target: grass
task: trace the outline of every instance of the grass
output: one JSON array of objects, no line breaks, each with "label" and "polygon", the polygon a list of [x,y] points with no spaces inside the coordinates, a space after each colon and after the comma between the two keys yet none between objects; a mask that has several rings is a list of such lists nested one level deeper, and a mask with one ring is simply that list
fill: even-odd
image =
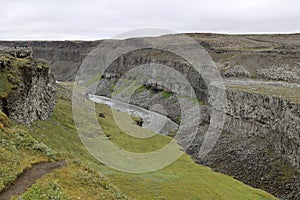
[{"label": "grass", "polygon": [[[107,199],[127,199],[117,189],[110,185],[108,181],[105,177],[100,174],[81,164],[80,161],[73,160],[65,167],[54,171],[46,175],[41,178],[27,191],[21,196],[23,200],[40,200],[57,199],[61,200],[70,199],[70,200],[77,199],[86,199],[90,200]],[[17,196],[13,199],[17,200]]]},{"label": "grass", "polygon": [[31,58],[16,58],[6,54],[0,54],[0,62],[2,63],[2,67],[0,70],[0,97],[2,98],[6,98],[12,91],[13,90],[17,89],[22,79],[22,70],[30,70],[35,69],[38,71],[45,72],[43,73],[48,73],[49,69],[49,66],[41,62],[34,60]]},{"label": "grass", "polygon": [[162,91],[162,94],[163,98],[168,98],[174,95],[174,93],[170,92]]},{"label": "grass", "polygon": [[47,184],[49,185],[42,185],[36,184],[32,186],[29,190],[24,193],[26,194],[24,194],[19,197],[12,197],[13,200],[21,200],[19,199],[26,200],[49,200],[47,199],[56,200],[66,200],[66,198],[63,193],[61,188],[60,185],[55,182],[51,183]]},{"label": "grass", "polygon": [[85,84],[86,87],[88,87],[96,83],[101,79],[102,75],[101,73],[97,73],[93,75]]},{"label": "grass", "polygon": [[147,90],[147,88],[143,85],[142,85],[138,87],[135,92],[137,94],[139,94]]},{"label": "grass", "polygon": [[0,191],[11,184],[24,169],[30,167],[34,163],[55,159],[55,154],[52,153],[51,149],[44,144],[36,140],[24,129],[19,128],[14,126],[10,127],[9,123],[5,115],[1,111],[0,114],[1,117],[0,122],[1,126],[0,131]]},{"label": "grass", "polygon": [[117,80],[121,82],[119,83],[113,84],[111,88],[111,93],[112,91],[113,96],[121,95],[125,96],[129,96],[137,92],[141,93],[143,89],[144,86],[140,84],[136,81],[135,80],[131,80],[123,78],[121,80]]},{"label": "grass", "polygon": [[1,85],[0,90],[0,97],[2,98],[6,98],[11,90],[12,90],[13,86],[8,80],[8,75],[3,73],[0,73],[0,81]]},{"label": "grass", "polygon": [[152,92],[153,93],[161,93],[162,97],[167,99],[168,98],[173,96],[175,94],[172,92],[170,92],[158,90],[153,87],[147,87],[136,82],[137,81],[126,79],[122,79],[122,84],[118,85],[118,87],[116,87],[116,84],[113,84],[110,89],[111,92],[113,92],[113,95],[117,95],[121,94],[126,96],[130,96],[132,94],[139,94],[148,90]]},{"label": "grass", "polygon": [[[52,117],[49,120],[36,122],[31,128],[34,138],[50,146],[53,150],[70,159],[76,158],[81,162],[107,177],[107,181],[115,186],[130,198],[135,199],[231,199],[277,199],[263,191],[248,186],[228,176],[214,172],[209,168],[198,165],[189,156],[185,154],[172,164],[160,170],[154,172],[138,174],[127,173],[114,170],[102,164],[89,154],[79,138],[74,125],[72,114],[71,100],[67,98],[58,98],[55,110]],[[163,146],[169,142],[172,138],[160,135],[156,135],[146,139],[145,138],[139,139],[128,135],[117,126],[113,119],[112,112],[109,108],[103,105],[96,105],[96,113],[104,113],[106,117],[98,119],[105,133],[110,135],[109,139],[116,145],[129,151],[138,152],[150,152]],[[124,123],[127,128],[141,133],[146,130],[130,123],[131,116],[117,111],[119,117],[125,119]],[[65,191],[67,187],[62,185],[62,179],[69,185],[73,178],[63,177],[58,183]],[[67,95],[68,91],[62,91]],[[60,174],[55,177],[59,178]]]},{"label": "grass", "polygon": [[239,85],[233,85],[235,84],[225,86],[235,91],[244,91],[250,93],[256,93],[264,95],[276,97],[280,98],[285,99],[294,103],[300,104],[300,88],[298,87],[287,87],[281,86],[269,85],[263,84],[265,85],[257,84]]}]

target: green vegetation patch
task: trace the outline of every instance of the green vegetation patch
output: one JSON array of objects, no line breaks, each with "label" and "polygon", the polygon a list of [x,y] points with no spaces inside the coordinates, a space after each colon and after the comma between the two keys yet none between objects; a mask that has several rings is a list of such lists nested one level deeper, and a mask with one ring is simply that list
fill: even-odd
[{"label": "green vegetation patch", "polygon": [[35,184],[27,191],[19,197],[15,197],[14,200],[19,200],[20,198],[24,200],[61,200],[86,199],[90,200],[109,199],[127,199],[118,189],[111,185],[105,177],[97,172],[83,165],[77,160],[73,160],[65,167],[56,170],[48,174],[37,180]]},{"label": "green vegetation patch", "polygon": [[55,157],[50,148],[43,143],[33,139],[31,135],[26,131],[16,126],[11,127],[13,128],[5,128],[0,129],[0,192],[6,187],[10,185],[25,168],[29,167],[33,164],[38,162],[51,160],[56,158]]},{"label": "green vegetation patch", "polygon": [[22,76],[24,75],[22,71],[25,70],[35,70],[40,71],[46,73],[48,73],[49,69],[49,66],[43,62],[38,61],[32,58],[16,58],[9,55],[4,54],[0,54],[0,86],[1,84],[0,91],[0,98],[6,98],[12,91],[13,90],[17,89],[22,80]]},{"label": "green vegetation patch", "polygon": [[102,74],[101,73],[97,73],[93,75],[85,84],[86,87],[88,87],[96,83],[100,80],[101,80],[102,76]]},{"label": "green vegetation patch", "polygon": [[6,126],[6,128],[10,126],[9,120],[5,113],[3,113],[0,109],[0,129],[4,129]]},{"label": "green vegetation patch", "polygon": [[175,94],[171,92],[162,91],[162,94],[163,98],[169,98],[173,96]]},{"label": "green vegetation patch", "polygon": [[[135,174],[120,172],[103,165],[92,156],[88,152],[81,142],[79,138],[73,121],[72,112],[71,100],[65,97],[63,98],[58,98],[56,107],[52,117],[46,121],[40,121],[36,123],[31,127],[33,135],[36,139],[48,145],[54,150],[68,157],[74,157],[84,164],[106,176],[107,180],[130,198],[135,199],[232,199],[250,199],[248,200],[257,199],[276,199],[275,197],[260,190],[248,186],[228,176],[214,172],[209,168],[196,164],[191,157],[185,154],[172,164],[160,170],[151,173]],[[96,112],[105,114],[105,118],[98,119],[105,133],[114,144],[129,151],[138,152],[149,152],[160,148],[169,142],[172,138],[160,135],[156,135],[146,139],[135,138],[128,135],[119,128],[113,120],[112,110],[104,105],[96,105]],[[146,129],[141,128],[134,124],[129,123],[131,116],[120,112],[119,116],[124,118],[128,127],[141,132],[146,131]],[[59,183],[64,190],[64,187],[60,181]],[[64,96],[63,93],[57,96]],[[69,92],[65,91],[66,95]]]},{"label": "green vegetation patch", "polygon": [[60,185],[55,182],[53,182],[49,184],[45,186],[45,185],[34,184],[31,188],[22,195],[19,197],[15,197],[11,199],[15,200],[50,200],[48,199],[55,200],[66,200],[66,199],[60,186]]}]

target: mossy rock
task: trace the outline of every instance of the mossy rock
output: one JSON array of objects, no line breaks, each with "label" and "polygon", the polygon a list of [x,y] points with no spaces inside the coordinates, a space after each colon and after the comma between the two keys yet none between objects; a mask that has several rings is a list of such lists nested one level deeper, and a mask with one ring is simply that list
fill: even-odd
[{"label": "mossy rock", "polygon": [[53,109],[55,102],[55,80],[50,72],[50,68],[44,61],[40,61],[30,57],[22,58],[18,58],[5,54],[0,54],[0,108],[14,121],[20,122],[27,126],[35,120],[40,119],[44,120],[49,117]]}]

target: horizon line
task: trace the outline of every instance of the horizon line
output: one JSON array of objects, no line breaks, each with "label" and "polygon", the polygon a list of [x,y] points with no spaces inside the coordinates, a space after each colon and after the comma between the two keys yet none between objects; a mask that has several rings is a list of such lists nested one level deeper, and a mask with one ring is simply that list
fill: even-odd
[{"label": "horizon line", "polygon": [[[135,36],[126,38],[122,38],[106,37],[101,38],[96,37],[84,38],[86,36],[78,36],[78,38],[77,38],[73,36],[66,36],[66,38],[55,37],[51,38],[34,38],[36,39],[30,38],[31,39],[26,38],[18,39],[20,38],[7,39],[3,38],[2,40],[0,37],[0,41],[97,41],[114,39],[119,40],[132,38],[151,37],[158,37],[168,35],[189,34],[204,34],[225,35],[231,36],[256,35],[295,35],[300,34],[300,31],[292,32],[242,32],[244,33],[238,32],[196,32],[190,31],[192,32],[182,32],[165,34],[155,35],[147,35]],[[84,37],[82,38],[79,37]]]}]

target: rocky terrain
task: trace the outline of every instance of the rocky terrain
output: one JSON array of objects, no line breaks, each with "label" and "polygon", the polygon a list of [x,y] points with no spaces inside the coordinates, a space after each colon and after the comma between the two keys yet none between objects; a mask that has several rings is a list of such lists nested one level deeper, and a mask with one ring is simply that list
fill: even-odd
[{"label": "rocky terrain", "polygon": [[0,109],[12,120],[22,123],[28,127],[33,121],[38,119],[43,120],[47,119],[51,114],[54,108],[55,100],[55,81],[49,66],[44,62],[36,60],[31,57],[31,50],[26,48],[2,48],[0,51],[3,54],[0,54],[0,81],[1,85],[0,94]]},{"label": "rocky terrain", "polygon": [[[111,90],[122,75],[135,66],[152,62],[163,64],[173,67],[185,76],[192,84],[201,103],[202,118],[197,135],[191,146],[184,148],[198,162],[223,173],[228,174],[252,186],[261,188],[275,195],[281,199],[300,199],[300,140],[299,136],[300,124],[299,95],[300,57],[300,34],[282,35],[229,35],[207,34],[188,34],[206,49],[216,64],[225,81],[228,104],[224,112],[226,118],[222,134],[215,148],[204,159],[197,156],[210,120],[211,108],[209,104],[209,96],[207,92],[207,86],[200,75],[191,69],[188,63],[172,54],[155,50],[142,50],[131,52],[116,60],[111,65],[104,74],[100,74],[101,79],[97,90],[98,94],[110,96]],[[83,60],[93,48],[102,41],[86,42],[67,41],[61,42],[41,42],[30,42],[34,57],[47,60],[52,66],[56,78],[61,81],[72,81]],[[131,103],[151,109],[153,105],[158,104],[162,105],[164,109],[155,110],[168,116],[174,121],[180,122],[180,111],[178,111],[178,103],[174,95],[163,93],[169,91],[153,81],[137,92],[130,99]],[[17,46],[25,42],[9,42],[1,41],[0,45]],[[137,38],[129,41],[143,42],[143,38]],[[187,132],[185,137],[190,137]]]}]

